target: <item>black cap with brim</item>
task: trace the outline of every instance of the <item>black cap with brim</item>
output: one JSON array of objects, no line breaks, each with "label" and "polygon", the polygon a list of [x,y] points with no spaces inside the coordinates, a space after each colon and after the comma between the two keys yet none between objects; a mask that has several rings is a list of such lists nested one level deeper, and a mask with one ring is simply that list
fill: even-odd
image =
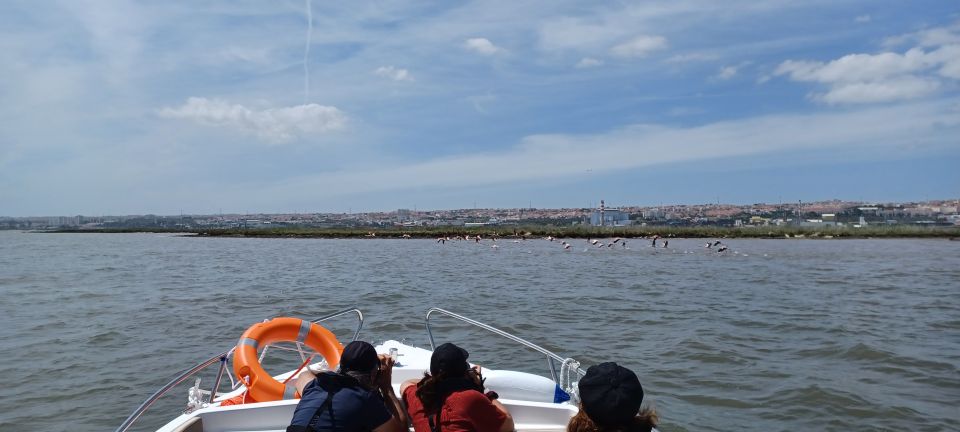
[{"label": "black cap with brim", "polygon": [[354,341],[346,345],[341,355],[340,364],[340,369],[344,371],[351,371],[368,372],[378,368],[379,364],[378,354],[372,345],[363,341]]},{"label": "black cap with brim", "polygon": [[583,409],[593,422],[598,425],[610,427],[627,425],[639,412],[644,394],[642,387],[636,375],[628,369],[611,362],[607,362],[590,367],[583,378],[578,383],[579,394]]},{"label": "black cap with brim", "polygon": [[469,367],[466,359],[470,356],[466,350],[451,343],[444,343],[436,348],[431,356],[430,369],[430,373],[435,376],[441,373],[449,375],[457,375],[465,373]]}]

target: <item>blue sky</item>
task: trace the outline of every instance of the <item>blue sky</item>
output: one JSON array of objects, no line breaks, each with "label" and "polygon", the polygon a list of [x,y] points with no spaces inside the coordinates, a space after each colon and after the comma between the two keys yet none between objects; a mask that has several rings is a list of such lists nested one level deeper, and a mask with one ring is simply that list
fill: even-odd
[{"label": "blue sky", "polygon": [[0,216],[254,212],[326,212],[483,207],[586,207],[605,199],[608,206],[715,202],[744,203],[828,199],[895,201],[960,197],[960,5],[951,1],[690,1],[594,2],[560,1],[157,2],[77,1],[8,1],[0,3],[0,204]]}]

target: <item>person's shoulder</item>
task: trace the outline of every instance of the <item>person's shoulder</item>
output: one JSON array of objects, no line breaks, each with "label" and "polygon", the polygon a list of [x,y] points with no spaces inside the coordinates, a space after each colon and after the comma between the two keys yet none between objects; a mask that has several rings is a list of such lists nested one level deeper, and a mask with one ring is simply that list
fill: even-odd
[{"label": "person's shoulder", "polygon": [[320,387],[318,382],[316,378],[311,380],[303,387],[302,396],[304,396],[315,391],[322,390]]},{"label": "person's shoulder", "polygon": [[448,398],[448,400],[454,401],[462,403],[475,403],[479,401],[488,402],[489,400],[484,394],[476,390],[470,389],[468,390],[463,390],[452,393]]},{"label": "person's shoulder", "polygon": [[410,397],[415,396],[417,390],[417,386],[415,384],[413,385],[409,385],[405,387],[401,393],[404,396]]},{"label": "person's shoulder", "polygon": [[304,386],[304,393],[305,395],[308,391],[325,390],[325,386],[329,385],[330,380],[335,379],[336,372],[325,371],[318,374]]},{"label": "person's shoulder", "polygon": [[455,393],[458,395],[462,397],[481,397],[485,398],[485,395],[481,392],[477,390],[473,389],[464,389],[466,390],[461,390]]}]

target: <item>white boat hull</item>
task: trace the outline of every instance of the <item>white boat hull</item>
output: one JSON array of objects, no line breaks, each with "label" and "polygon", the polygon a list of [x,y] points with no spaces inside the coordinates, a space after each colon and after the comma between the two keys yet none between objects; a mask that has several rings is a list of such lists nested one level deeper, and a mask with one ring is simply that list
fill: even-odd
[{"label": "white boat hull", "polygon": [[[565,431],[569,419],[577,413],[578,408],[568,403],[554,403],[556,385],[551,379],[537,375],[514,371],[488,369],[482,367],[482,373],[487,379],[487,387],[498,392],[501,401],[513,416],[517,431]],[[234,391],[218,396],[214,404],[180,416],[160,428],[157,432],[249,432],[284,431],[289,424],[298,400],[287,400],[226,406],[220,406],[220,402],[242,394],[242,387]],[[429,367],[431,351],[407,345],[391,340],[376,347],[378,353],[389,354],[391,348],[397,349],[398,365],[394,368],[392,377],[394,389],[399,393],[399,387],[405,380],[422,378]],[[291,376],[293,371],[275,376],[279,382]]]}]

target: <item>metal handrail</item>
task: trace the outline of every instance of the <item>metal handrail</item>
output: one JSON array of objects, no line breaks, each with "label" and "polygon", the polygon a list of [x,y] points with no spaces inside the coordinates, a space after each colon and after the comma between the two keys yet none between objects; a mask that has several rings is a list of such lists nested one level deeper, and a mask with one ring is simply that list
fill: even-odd
[{"label": "metal handrail", "polygon": [[116,432],[124,432],[148,409],[161,397],[174,387],[182,383],[197,373],[216,362],[220,361],[220,357],[229,356],[236,349],[234,347],[203,362],[186,371],[163,386],[141,404],[116,430]]},{"label": "metal handrail", "polygon": [[[486,324],[440,308],[431,308],[426,312],[425,319],[425,324],[428,335],[431,351],[436,349],[435,343],[430,325],[430,316],[436,312],[459,320],[483,329],[518,343],[536,351],[546,356],[547,358],[553,380],[557,383],[561,383],[552,359],[562,364],[566,359],[542,347],[505,331]],[[586,373],[579,366],[576,370],[581,376]]]},{"label": "metal handrail", "polygon": [[357,308],[351,308],[343,310],[312,320],[311,322],[315,323],[319,323],[323,321],[338,317],[350,313],[356,313],[358,320],[358,325],[351,341],[355,341],[358,340],[360,333],[362,329],[364,319],[363,314],[361,310]]},{"label": "metal handrail", "polygon": [[[177,386],[204,369],[217,362],[221,362],[221,373],[223,369],[222,366],[228,358],[232,355],[236,348],[236,346],[196,365],[192,368],[184,372],[166,384],[145,400],[137,409],[133,411],[114,432],[125,432],[160,398],[168,393],[172,388]],[[363,313],[357,308],[350,308],[311,320],[312,323],[317,323],[343,315],[350,313],[356,313],[358,318],[358,324],[352,340],[357,340],[361,331],[363,324]],[[210,402],[213,402],[217,389],[216,387],[211,390]],[[219,384],[221,374],[219,371],[215,384]],[[272,345],[268,345],[264,347],[264,351]]]}]

